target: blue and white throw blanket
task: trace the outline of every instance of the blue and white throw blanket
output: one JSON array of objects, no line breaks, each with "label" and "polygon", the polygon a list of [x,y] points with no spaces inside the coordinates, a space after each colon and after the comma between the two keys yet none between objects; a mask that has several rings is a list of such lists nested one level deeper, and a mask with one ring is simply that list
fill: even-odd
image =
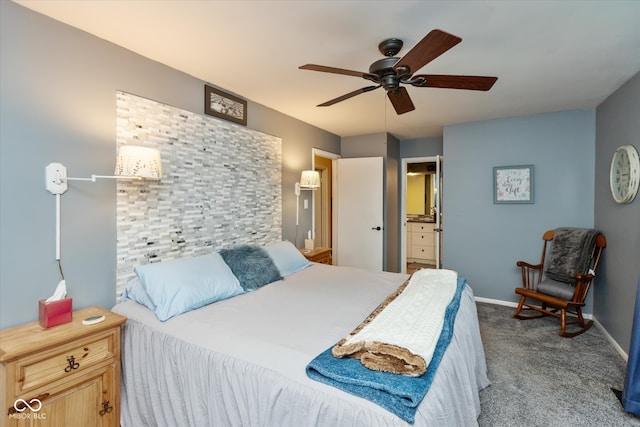
[{"label": "blue and white throw blanket", "polygon": [[[311,361],[306,368],[307,375],[312,379],[325,383],[374,402],[410,423],[414,422],[417,408],[429,389],[441,360],[453,336],[454,325],[466,279],[449,270],[420,270],[394,294],[384,302],[353,332],[335,346],[326,350]],[[417,294],[429,294],[435,291],[444,295],[436,298],[439,302],[428,310],[418,305],[410,307]],[[395,342],[382,342],[374,338],[375,332],[365,330],[379,327],[373,322],[381,316],[384,320],[380,337],[397,336],[417,353]],[[392,362],[388,363],[385,352],[389,347],[402,350],[391,356]],[[395,368],[410,366],[405,374],[394,373]],[[346,347],[353,354],[342,354],[349,357],[334,357],[336,353],[340,354]],[[414,336],[425,337],[426,342],[415,342]],[[420,373],[420,363],[411,363],[422,359],[425,367]],[[365,348],[374,341],[385,345]],[[413,316],[420,320],[406,322],[408,312],[409,318]],[[366,359],[373,360],[371,367],[365,367]],[[396,321],[395,332],[387,330]],[[416,324],[423,326],[425,330],[416,330]],[[433,324],[439,325],[434,336]],[[437,308],[444,302],[442,309]],[[432,283],[439,283],[437,288]]]}]

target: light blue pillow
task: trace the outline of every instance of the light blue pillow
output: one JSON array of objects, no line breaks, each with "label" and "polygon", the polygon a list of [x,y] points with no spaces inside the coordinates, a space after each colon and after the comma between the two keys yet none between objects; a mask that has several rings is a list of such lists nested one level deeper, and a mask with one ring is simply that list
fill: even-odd
[{"label": "light blue pillow", "polygon": [[271,258],[282,276],[285,277],[312,265],[290,241],[282,241],[265,246],[265,250]]},{"label": "light blue pillow", "polygon": [[159,320],[166,321],[172,317],[221,300],[241,294],[243,290],[238,280],[218,253],[206,254],[208,255],[173,260],[137,266],[134,269],[151,301],[155,306],[155,313]]},{"label": "light blue pillow", "polygon": [[135,301],[140,304],[145,306],[151,310],[155,312],[156,306],[151,300],[138,277],[136,277],[127,283],[126,287],[123,293],[123,298],[128,299]]}]

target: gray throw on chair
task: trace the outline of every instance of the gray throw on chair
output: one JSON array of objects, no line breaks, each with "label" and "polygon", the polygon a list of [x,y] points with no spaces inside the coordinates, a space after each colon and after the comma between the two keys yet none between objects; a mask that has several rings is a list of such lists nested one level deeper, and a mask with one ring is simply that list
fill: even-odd
[{"label": "gray throw on chair", "polygon": [[590,266],[591,257],[598,231],[593,229],[567,227],[555,229],[553,244],[548,256],[546,270],[546,276],[551,279],[558,281],[575,285],[576,281],[576,274],[581,273],[586,274]]}]

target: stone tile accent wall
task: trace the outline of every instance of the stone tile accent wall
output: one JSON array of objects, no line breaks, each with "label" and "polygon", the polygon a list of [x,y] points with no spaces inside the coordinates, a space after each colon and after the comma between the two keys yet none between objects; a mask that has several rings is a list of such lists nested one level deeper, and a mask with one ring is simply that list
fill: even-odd
[{"label": "stone tile accent wall", "polygon": [[119,302],[126,283],[136,276],[132,269],[135,265],[209,253],[221,248],[244,243],[265,244],[280,240],[282,231],[281,156],[281,139],[223,120],[191,112],[126,93],[117,91],[117,145],[139,145],[157,148],[161,152],[163,172],[161,181],[117,180],[117,297]]}]

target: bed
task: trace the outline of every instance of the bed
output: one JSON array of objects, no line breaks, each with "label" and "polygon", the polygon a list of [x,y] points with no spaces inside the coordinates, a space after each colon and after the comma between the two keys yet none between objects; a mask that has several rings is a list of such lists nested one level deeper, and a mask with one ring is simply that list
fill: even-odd
[{"label": "bed", "polygon": [[[123,427],[145,426],[402,426],[410,424],[377,404],[310,378],[305,371],[309,363],[348,334],[409,277],[405,274],[366,271],[354,268],[304,262],[304,267],[276,263],[281,275],[276,280],[247,292],[231,292],[218,300],[161,320],[152,306],[139,297],[125,300],[112,310],[127,317],[122,334],[122,378],[121,423]],[[444,353],[429,390],[415,412],[415,426],[476,426],[480,408],[478,391],[489,385],[473,293],[466,284],[461,294],[451,342]],[[171,275],[161,270],[162,279],[170,283]]]}]

